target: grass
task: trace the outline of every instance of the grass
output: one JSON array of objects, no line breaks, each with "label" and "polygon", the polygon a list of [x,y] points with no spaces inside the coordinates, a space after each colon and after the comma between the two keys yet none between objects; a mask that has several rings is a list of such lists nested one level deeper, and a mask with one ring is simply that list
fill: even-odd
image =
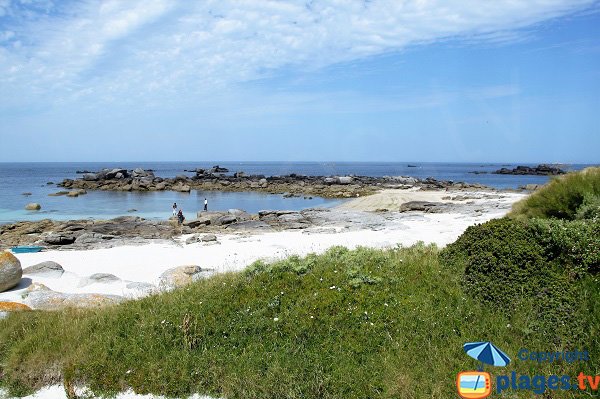
[{"label": "grass", "polygon": [[594,213],[580,208],[584,205],[592,206],[597,209],[600,204],[600,167],[591,167],[580,172],[576,172],[552,179],[549,183],[528,197],[514,205],[512,212],[508,215],[514,218],[553,218],[571,220],[577,219],[578,211],[584,218],[586,213]]},{"label": "grass", "polygon": [[[179,396],[197,393],[233,398],[456,398],[454,380],[458,371],[476,369],[477,363],[462,352],[464,342],[490,340],[514,358],[519,349],[556,350],[566,349],[547,342],[531,325],[536,323],[526,303],[509,314],[471,299],[461,288],[462,269],[441,264],[435,246],[418,246],[386,250],[333,248],[324,254],[290,258],[270,265],[257,262],[244,272],[219,275],[178,290],[104,309],[17,313],[0,322],[0,385],[16,394],[24,394],[49,384],[65,382],[66,386],[85,385],[97,395],[110,395],[131,388],[137,392]],[[577,338],[572,349],[590,349],[592,363],[540,365],[530,362],[513,362],[501,373],[577,375],[579,371],[598,372],[598,357],[600,284],[593,276],[583,280],[579,293],[578,315],[583,319],[585,333]],[[556,397],[574,397],[572,392],[556,392]],[[516,391],[507,391],[501,397],[516,397]],[[517,397],[532,397],[523,390]]]}]

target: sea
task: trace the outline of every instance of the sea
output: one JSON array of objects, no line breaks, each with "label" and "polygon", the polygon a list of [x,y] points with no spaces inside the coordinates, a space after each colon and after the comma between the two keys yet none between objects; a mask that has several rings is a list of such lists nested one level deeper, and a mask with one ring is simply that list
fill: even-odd
[{"label": "sea", "polygon": [[[205,197],[209,203],[209,210],[242,209],[252,213],[267,209],[279,209],[298,210],[316,207],[332,207],[343,201],[314,197],[309,199],[301,197],[285,198],[281,195],[251,192],[239,192],[193,191],[189,193],[165,192],[124,192],[90,191],[85,195],[74,198],[62,196],[55,197],[47,195],[62,190],[55,185],[66,178],[74,179],[82,176],[77,171],[96,171],[103,168],[152,169],[157,177],[171,177],[195,174],[183,171],[199,168],[207,168],[217,165],[227,168],[230,172],[243,171],[249,174],[260,174],[268,176],[291,174],[326,176],[341,175],[354,175],[380,177],[385,176],[410,176],[418,178],[432,177],[436,179],[477,183],[501,189],[516,188],[528,184],[544,184],[550,179],[545,176],[523,176],[490,174],[501,167],[514,168],[517,164],[501,163],[363,162],[231,162],[208,161],[204,162],[77,162],[43,163],[0,163],[0,224],[48,218],[58,220],[85,219],[104,219],[130,215],[153,219],[164,219],[170,217],[172,204],[176,202],[189,220],[202,208]],[[41,203],[41,211],[25,211],[24,206],[31,202]],[[560,165],[566,170],[578,170],[592,165],[577,164],[573,165]],[[537,166],[533,164],[519,164],[529,166]],[[26,191],[32,195],[25,196]]]}]

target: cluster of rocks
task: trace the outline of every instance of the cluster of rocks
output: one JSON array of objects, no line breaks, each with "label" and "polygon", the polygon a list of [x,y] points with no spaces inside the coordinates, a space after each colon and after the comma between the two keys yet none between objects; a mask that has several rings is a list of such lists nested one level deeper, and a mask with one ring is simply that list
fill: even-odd
[{"label": "cluster of rocks", "polygon": [[96,173],[85,173],[81,179],[66,179],[58,185],[69,189],[131,191],[160,191],[167,190],[183,192],[189,192],[193,189],[200,190],[231,191],[258,191],[272,193],[285,194],[290,197],[299,195],[332,198],[349,198],[371,194],[383,188],[401,188],[417,186],[429,189],[442,189],[446,188],[461,189],[486,189],[487,187],[477,184],[438,180],[429,178],[423,180],[410,177],[394,176],[375,177],[363,176],[311,176],[292,174],[279,176],[249,175],[242,171],[228,174],[228,169],[217,166],[207,169],[193,169],[194,176],[181,175],[171,178],[156,177],[153,172],[141,169],[130,170],[122,169],[105,169]]},{"label": "cluster of rocks", "polygon": [[541,164],[535,167],[521,166],[511,169],[506,168],[502,168],[492,173],[496,174],[519,175],[542,175],[546,176],[557,175],[565,174],[566,172],[559,167],[545,164]]},{"label": "cluster of rocks", "polygon": [[175,224],[169,221],[153,221],[131,216],[125,216],[107,220],[85,220],[59,221],[46,219],[39,221],[24,221],[0,226],[0,250],[20,245],[38,245],[50,248],[65,248],[84,249],[92,247],[110,247],[130,243],[143,242],[148,239],[169,239],[181,233],[177,228]]},{"label": "cluster of rocks", "polygon": [[[84,293],[78,294],[57,292],[40,283],[32,283],[26,288],[21,296],[23,303],[0,301],[0,318],[4,317],[10,312],[30,310],[57,310],[65,308],[95,308],[118,304],[126,300],[124,296],[93,293]],[[169,269],[162,273],[156,285],[148,283],[124,281],[114,275],[107,273],[95,273],[80,280],[79,287],[95,284],[123,284],[126,290],[137,295],[128,295],[132,298],[150,295],[162,291],[166,291],[178,288],[198,280],[211,276],[216,271],[195,265],[186,265]],[[34,278],[59,279],[66,273],[61,265],[52,261],[47,261],[22,269],[20,261],[8,251],[2,251],[0,255],[0,292],[17,287],[21,282],[24,275]]]}]

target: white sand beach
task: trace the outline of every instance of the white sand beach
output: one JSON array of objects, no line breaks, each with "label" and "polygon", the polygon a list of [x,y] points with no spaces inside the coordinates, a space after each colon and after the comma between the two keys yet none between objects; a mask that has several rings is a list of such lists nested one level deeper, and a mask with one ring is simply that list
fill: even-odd
[{"label": "white sand beach", "polygon": [[[22,295],[32,283],[40,283],[55,291],[66,293],[93,293],[118,295],[131,298],[146,294],[136,289],[126,287],[131,281],[156,285],[161,274],[168,269],[184,265],[196,265],[220,272],[239,271],[258,259],[272,261],[294,255],[305,255],[309,253],[321,253],[331,247],[340,245],[350,248],[361,246],[381,248],[399,245],[408,246],[420,241],[444,246],[456,239],[468,226],[502,216],[512,203],[522,198],[524,194],[463,192],[387,190],[368,197],[355,199],[344,204],[337,210],[341,219],[369,219],[376,208],[397,209],[399,205],[408,201],[431,201],[453,203],[461,202],[442,199],[453,196],[471,204],[470,212],[431,213],[415,212],[385,212],[378,223],[351,229],[347,227],[334,227],[249,234],[217,234],[218,242],[185,244],[187,234],[172,242],[151,242],[146,245],[129,245],[110,248],[83,250],[57,250],[16,255],[24,268],[45,261],[54,261],[63,266],[65,273],[59,278],[24,275],[21,284],[13,289],[0,294],[0,301],[23,302]],[[120,279],[102,283],[89,281],[87,277],[97,273],[108,273]]]}]

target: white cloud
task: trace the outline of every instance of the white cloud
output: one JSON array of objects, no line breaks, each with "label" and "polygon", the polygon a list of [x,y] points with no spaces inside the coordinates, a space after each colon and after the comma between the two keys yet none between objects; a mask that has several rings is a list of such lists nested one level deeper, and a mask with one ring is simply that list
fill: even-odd
[{"label": "white cloud", "polygon": [[[27,9],[27,18],[13,18],[0,27],[0,82],[2,92],[5,104],[29,103],[32,97],[52,103],[76,100],[136,102],[143,98],[148,101],[219,90],[229,85],[258,78],[282,67],[313,69],[400,50],[409,45],[452,39],[506,41],[520,38],[518,30],[546,20],[582,10],[596,2],[592,0],[534,0],[530,1],[498,0],[487,2],[476,0],[421,0],[407,1],[383,0],[368,2],[333,0],[328,1],[216,0],[197,2],[158,0],[112,0],[104,2],[83,2],[60,9],[48,3],[32,17],[32,9]],[[20,12],[6,0],[0,0],[0,14],[14,15]],[[510,95],[512,88],[498,88],[491,92],[475,94],[489,97]]]}]

